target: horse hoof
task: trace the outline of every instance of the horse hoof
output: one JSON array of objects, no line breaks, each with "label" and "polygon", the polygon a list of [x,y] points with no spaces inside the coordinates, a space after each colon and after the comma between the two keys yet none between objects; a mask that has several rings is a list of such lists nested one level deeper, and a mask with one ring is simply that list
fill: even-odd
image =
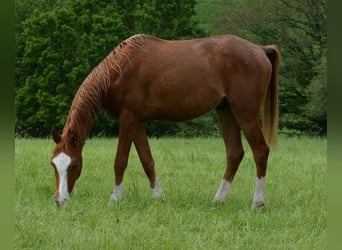
[{"label": "horse hoof", "polygon": [[219,198],[215,197],[213,201],[214,204],[220,204],[224,203],[224,199]]},{"label": "horse hoof", "polygon": [[252,209],[256,209],[259,208],[264,207],[264,202],[253,202],[252,207]]},{"label": "horse hoof", "polygon": [[164,192],[160,189],[155,188],[153,189],[152,190],[152,197],[156,199],[164,198],[165,196]]},{"label": "horse hoof", "polygon": [[152,194],[152,198],[156,200],[164,200],[165,199],[165,195],[164,192],[158,193],[153,192]]},{"label": "horse hoof", "polygon": [[155,180],[154,187],[152,189],[152,197],[155,199],[165,198],[165,195],[157,178]]},{"label": "horse hoof", "polygon": [[116,194],[114,192],[111,196],[110,201],[111,199],[111,202],[115,203],[119,201],[122,197],[120,197]]}]

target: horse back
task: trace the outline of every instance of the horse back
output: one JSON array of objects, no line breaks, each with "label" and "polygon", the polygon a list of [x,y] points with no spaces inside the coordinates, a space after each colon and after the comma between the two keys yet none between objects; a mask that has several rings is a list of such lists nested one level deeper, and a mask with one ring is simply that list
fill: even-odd
[{"label": "horse back", "polygon": [[[120,78],[120,82],[115,85],[117,86],[111,99],[122,100],[116,104],[120,109],[124,106],[136,111],[145,119],[177,120],[181,121],[191,119],[209,111],[214,108],[227,96],[228,101],[239,96],[241,91],[248,91],[249,80],[256,79],[261,82],[268,78],[270,64],[262,47],[241,38],[229,35],[189,40],[170,41],[148,36],[144,36],[135,52],[129,55],[130,65]],[[265,72],[265,76],[260,79],[259,72]]]}]

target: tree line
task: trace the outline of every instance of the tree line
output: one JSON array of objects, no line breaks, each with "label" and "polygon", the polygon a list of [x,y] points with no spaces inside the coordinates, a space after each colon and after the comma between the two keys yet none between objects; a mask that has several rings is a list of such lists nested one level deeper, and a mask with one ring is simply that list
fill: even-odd
[{"label": "tree line", "polygon": [[[221,0],[222,7],[204,28],[200,21],[206,17],[199,11],[194,11],[206,1],[184,0],[167,1],[157,0],[61,0],[57,1],[47,0],[15,0],[16,36],[16,59],[15,80],[16,84],[15,103],[16,114],[15,127],[17,135],[47,136],[52,127],[62,130],[70,106],[77,89],[89,72],[120,42],[133,34],[142,33],[154,35],[167,39],[186,39],[219,34],[236,34],[253,42],[263,44],[276,44],[282,53],[284,62],[281,73],[280,84],[280,128],[284,133],[295,134],[305,133],[314,134],[326,134],[326,53],[327,49],[326,18],[326,1],[320,0],[289,1],[281,0],[270,1],[260,0],[249,1],[241,0]],[[219,134],[215,112],[211,112],[206,115],[189,122],[178,124],[152,121],[146,124],[148,133],[153,136],[174,135],[181,136],[212,135]],[[116,135],[118,131],[118,123],[107,116],[104,112],[100,112],[95,121],[90,135]]]}]

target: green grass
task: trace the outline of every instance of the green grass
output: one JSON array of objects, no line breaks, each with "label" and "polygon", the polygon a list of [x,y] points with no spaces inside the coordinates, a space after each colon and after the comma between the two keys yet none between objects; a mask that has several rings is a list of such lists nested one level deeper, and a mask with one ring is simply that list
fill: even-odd
[{"label": "green grass", "polygon": [[131,153],[129,164],[124,181],[124,197],[119,203],[113,204],[109,202],[113,187],[113,164],[117,141],[113,139],[92,139],[88,140],[83,151],[83,172],[76,185],[69,204],[58,209],[53,202],[53,194],[55,190],[55,182],[53,170],[49,163],[54,144],[52,140],[36,139],[15,139],[16,202],[15,207],[15,224],[16,236],[15,243],[17,249],[327,249],[327,207],[326,203],[327,165],[327,139],[309,138],[289,138],[281,137],[277,151],[270,157],[266,183],[266,207],[256,210],[251,209],[255,180],[255,167],[249,147],[245,144],[246,154],[234,181],[230,194],[223,204],[215,205],[212,201],[223,175],[225,167],[225,158],[222,138],[170,139],[172,138],[150,139],[151,148],[155,159],[157,174],[166,195],[165,200],[153,200],[147,180],[134,149]]}]

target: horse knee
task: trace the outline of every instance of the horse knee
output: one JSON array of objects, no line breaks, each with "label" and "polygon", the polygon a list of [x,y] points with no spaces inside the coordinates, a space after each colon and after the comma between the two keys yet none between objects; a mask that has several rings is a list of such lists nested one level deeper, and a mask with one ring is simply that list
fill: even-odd
[{"label": "horse knee", "polygon": [[114,168],[116,179],[118,183],[119,184],[120,184],[123,178],[123,175],[127,166],[128,162],[128,159],[116,159],[115,162]]},{"label": "horse knee", "polygon": [[257,176],[260,178],[265,176],[266,174],[267,163],[269,154],[269,148],[265,143],[265,146],[259,148],[258,152],[254,156],[257,169]]},{"label": "horse knee", "polygon": [[144,168],[144,170],[147,176],[149,177],[153,175],[154,175],[155,171],[154,170],[154,164],[155,164],[153,160],[151,161],[142,161],[142,164]]},{"label": "horse knee", "polygon": [[242,149],[240,150],[235,150],[231,152],[228,153],[228,163],[236,167],[236,169],[243,158],[244,156],[244,150]]},{"label": "horse knee", "polygon": [[227,164],[226,173],[225,171],[224,179],[230,182],[232,182],[237,170],[242,159],[244,155],[244,153],[243,149],[239,150],[235,150],[228,153],[227,160],[228,161]]},{"label": "horse knee", "polygon": [[257,162],[261,164],[262,165],[266,165],[268,159],[269,153],[269,148],[266,144],[262,147],[260,147],[260,149]]}]

